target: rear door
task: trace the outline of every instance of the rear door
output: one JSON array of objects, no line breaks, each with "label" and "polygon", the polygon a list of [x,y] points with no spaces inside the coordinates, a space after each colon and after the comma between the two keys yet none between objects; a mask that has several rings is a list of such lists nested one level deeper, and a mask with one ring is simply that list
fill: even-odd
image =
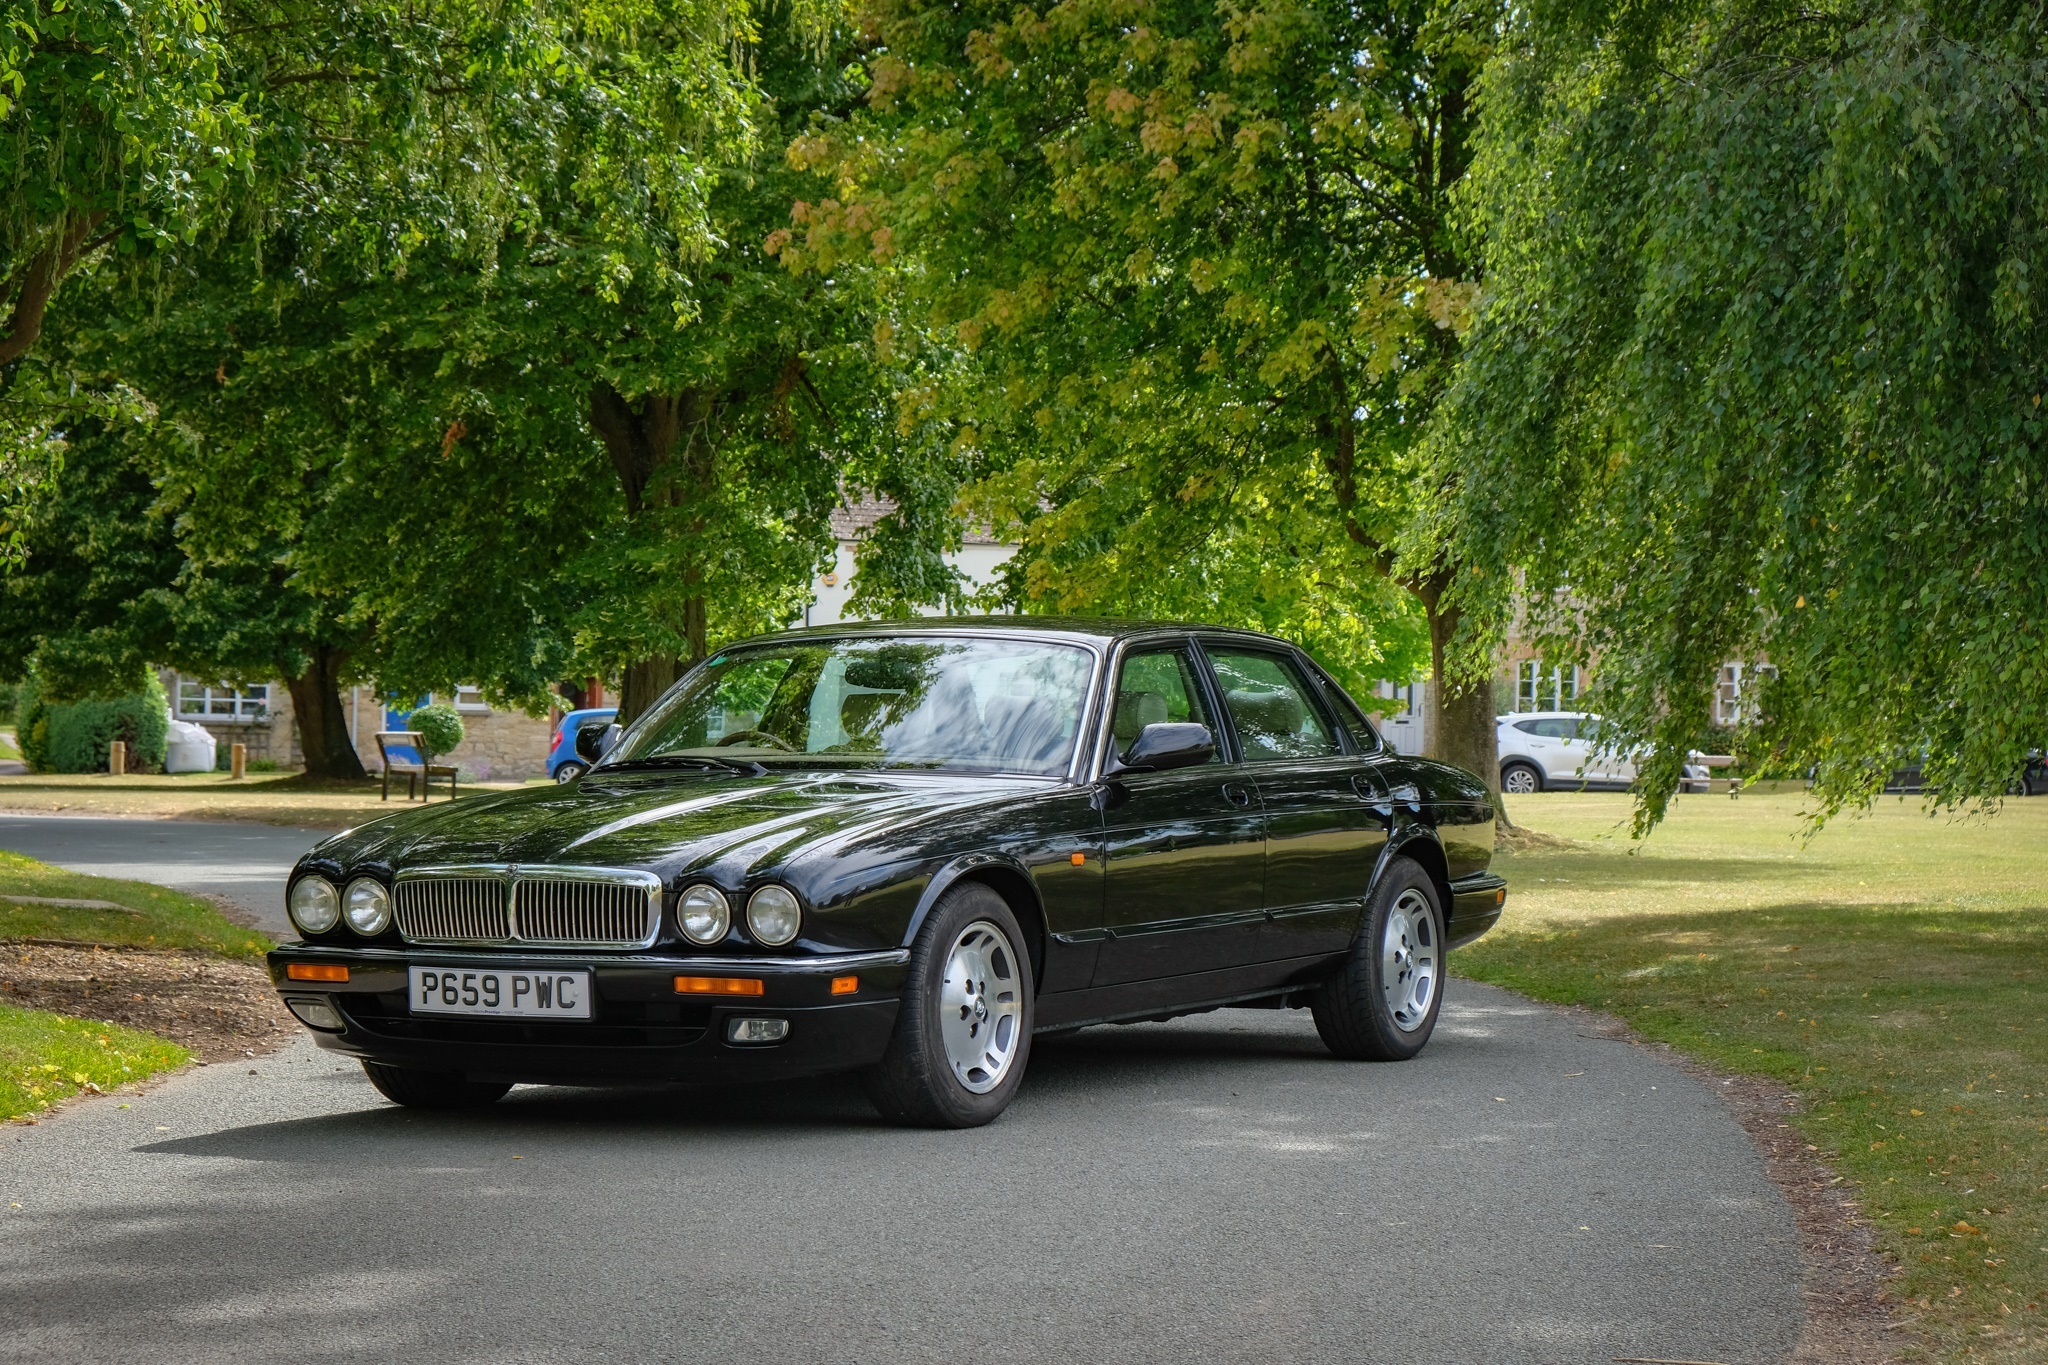
[{"label": "rear door", "polygon": [[1104,939],[1093,979],[1096,986],[1187,975],[1255,960],[1256,944],[1263,921],[1263,818],[1254,785],[1230,756],[1194,652],[1185,638],[1132,645],[1123,655],[1111,699],[1111,751],[1123,752],[1146,724],[1172,722],[1207,724],[1220,740],[1210,763],[1166,772],[1127,774],[1106,785]]},{"label": "rear door", "polygon": [[1203,644],[1248,774],[1252,777],[1266,814],[1265,907],[1268,922],[1257,950],[1261,961],[1311,957],[1342,951],[1353,936],[1374,865],[1387,835],[1372,785],[1373,769],[1348,749],[1322,690],[1296,655],[1281,648],[1207,638]]}]

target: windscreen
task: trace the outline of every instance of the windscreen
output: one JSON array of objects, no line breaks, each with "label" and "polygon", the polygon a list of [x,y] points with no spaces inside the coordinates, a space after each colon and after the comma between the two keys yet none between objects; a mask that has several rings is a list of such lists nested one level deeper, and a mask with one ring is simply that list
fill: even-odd
[{"label": "windscreen", "polygon": [[711,759],[785,766],[936,768],[1049,775],[1065,774],[1074,745],[1093,660],[1087,651],[1072,646],[1026,641],[937,637],[903,637],[794,642],[721,652],[628,731],[603,766],[617,768]]}]

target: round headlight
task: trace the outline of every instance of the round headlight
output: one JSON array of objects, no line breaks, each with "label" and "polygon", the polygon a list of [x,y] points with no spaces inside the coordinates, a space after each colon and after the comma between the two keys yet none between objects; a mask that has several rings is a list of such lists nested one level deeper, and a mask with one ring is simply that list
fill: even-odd
[{"label": "round headlight", "polygon": [[795,895],[780,885],[768,885],[755,892],[748,902],[747,913],[748,929],[756,940],[765,945],[778,946],[789,943],[796,937],[801,925],[800,905]]},{"label": "round headlight", "polygon": [[699,883],[687,889],[678,901],[677,916],[681,931],[690,941],[702,945],[714,944],[725,937],[731,925],[731,913],[728,900],[718,889],[707,884]]},{"label": "round headlight", "polygon": [[316,934],[331,930],[338,922],[340,897],[332,883],[319,875],[310,875],[300,879],[290,889],[287,908],[292,921],[303,933]]},{"label": "round headlight", "polygon": [[344,913],[351,927],[360,935],[372,936],[382,933],[391,923],[390,895],[380,882],[370,878],[358,878],[348,885],[344,901]]}]

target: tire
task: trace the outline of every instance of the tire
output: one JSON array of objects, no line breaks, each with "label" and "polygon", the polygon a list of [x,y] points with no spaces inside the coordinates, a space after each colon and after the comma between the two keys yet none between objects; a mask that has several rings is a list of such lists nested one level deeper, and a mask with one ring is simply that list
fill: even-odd
[{"label": "tire", "polygon": [[1445,968],[1444,917],[1438,890],[1426,871],[1409,859],[1396,858],[1389,865],[1371,899],[1358,934],[1342,966],[1314,993],[1310,1004],[1318,1032],[1333,1054],[1347,1060],[1406,1061],[1420,1052],[1430,1038],[1440,1010]]},{"label": "tire", "polygon": [[362,1064],[364,1071],[377,1090],[394,1103],[408,1107],[434,1109],[454,1109],[483,1107],[495,1103],[512,1087],[507,1083],[470,1081],[459,1073],[432,1072],[364,1060]]},{"label": "tire", "polygon": [[1506,794],[1527,794],[1543,792],[1545,783],[1541,771],[1532,765],[1524,762],[1515,761],[1503,765],[1501,772],[1501,789]]},{"label": "tire", "polygon": [[562,763],[555,771],[554,780],[559,784],[566,784],[582,776],[587,770],[587,765],[580,762],[571,761]]},{"label": "tire", "polygon": [[988,1124],[1014,1099],[1029,1059],[1034,1013],[1032,968],[1023,933],[1005,900],[985,884],[967,883],[949,890],[931,910],[913,945],[895,1031],[881,1062],[861,1075],[864,1090],[882,1116],[899,1124],[935,1128],[967,1128]]}]

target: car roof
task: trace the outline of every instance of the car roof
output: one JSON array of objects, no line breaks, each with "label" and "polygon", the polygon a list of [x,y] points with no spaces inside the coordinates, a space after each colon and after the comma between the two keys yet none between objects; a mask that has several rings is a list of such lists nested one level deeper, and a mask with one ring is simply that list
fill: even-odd
[{"label": "car roof", "polygon": [[1508,713],[1497,717],[1497,723],[1510,723],[1534,719],[1580,719],[1595,718],[1593,713],[1574,711],[1533,711]]},{"label": "car roof", "polygon": [[960,616],[849,622],[800,628],[733,641],[733,645],[750,645],[768,641],[933,634],[986,634],[993,638],[1044,637],[1074,642],[1103,643],[1161,633],[1194,633],[1234,637],[1290,647],[1285,640],[1245,629],[1194,623],[1143,619],[1005,615],[1001,616]]}]

